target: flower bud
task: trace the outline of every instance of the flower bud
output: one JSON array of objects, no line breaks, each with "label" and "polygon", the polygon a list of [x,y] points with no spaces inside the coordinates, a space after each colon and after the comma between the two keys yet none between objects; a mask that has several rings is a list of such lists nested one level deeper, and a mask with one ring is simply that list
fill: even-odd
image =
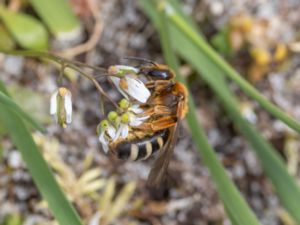
[{"label": "flower bud", "polygon": [[66,88],[65,87],[61,87],[53,94],[52,94],[50,102],[50,114],[53,115],[57,123],[64,128],[69,124],[71,123],[72,119],[72,95],[70,91]]},{"label": "flower bud", "polygon": [[124,110],[128,109],[130,105],[130,102],[126,99],[123,98],[119,103],[120,108]]},{"label": "flower bud", "polygon": [[128,123],[130,121],[130,117],[128,113],[125,113],[121,115],[121,122],[124,123]]},{"label": "flower bud", "polygon": [[109,121],[114,122],[117,120],[118,116],[117,112],[113,111],[111,111],[109,112],[107,117]]},{"label": "flower bud", "polygon": [[102,131],[107,129],[109,125],[109,122],[108,121],[104,119],[104,120],[101,121],[97,126],[96,130],[98,135],[102,132]]},{"label": "flower bud", "polygon": [[123,65],[113,65],[108,68],[108,74],[122,77],[127,74],[136,74],[138,73],[138,69],[134,67]]}]

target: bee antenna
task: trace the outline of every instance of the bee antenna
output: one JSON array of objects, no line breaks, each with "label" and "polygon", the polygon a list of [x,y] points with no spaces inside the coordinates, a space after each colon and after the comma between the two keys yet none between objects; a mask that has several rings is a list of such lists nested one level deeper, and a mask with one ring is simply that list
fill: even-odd
[{"label": "bee antenna", "polygon": [[114,75],[106,73],[102,73],[104,74],[99,74],[92,76],[96,79],[106,77],[118,77],[119,79],[119,76],[118,75]]},{"label": "bee antenna", "polygon": [[157,66],[159,65],[155,62],[151,60],[139,57],[127,56],[129,57],[124,57],[124,59],[135,60],[140,61],[151,64],[155,66]]},{"label": "bee antenna", "polygon": [[96,78],[96,79],[101,77],[110,76],[108,73],[104,73],[102,74],[98,74],[93,77]]}]

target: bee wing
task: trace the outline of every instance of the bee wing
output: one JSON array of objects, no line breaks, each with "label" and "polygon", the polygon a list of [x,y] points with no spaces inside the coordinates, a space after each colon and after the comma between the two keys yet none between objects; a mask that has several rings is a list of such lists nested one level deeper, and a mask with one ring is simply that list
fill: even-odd
[{"label": "bee wing", "polygon": [[178,135],[178,123],[176,123],[176,125],[170,128],[169,129],[169,133],[170,132],[168,140],[166,144],[160,152],[159,156],[158,157],[154,163],[148,177],[148,181],[147,182],[149,186],[154,186],[156,187],[160,185],[166,178],[166,174],[170,160],[174,151],[174,147],[176,143]]}]

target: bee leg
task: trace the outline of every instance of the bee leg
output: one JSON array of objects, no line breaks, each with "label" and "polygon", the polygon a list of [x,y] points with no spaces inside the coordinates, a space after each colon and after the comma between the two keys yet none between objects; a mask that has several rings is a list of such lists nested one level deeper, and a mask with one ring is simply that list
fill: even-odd
[{"label": "bee leg", "polygon": [[135,127],[142,130],[154,132],[166,129],[176,125],[177,121],[177,117],[173,116],[165,116],[163,117],[158,119],[154,121],[149,122],[145,122],[140,125],[141,126]]},{"label": "bee leg", "polygon": [[157,91],[154,95],[153,93],[153,96],[149,96],[151,97],[149,98],[147,104],[146,102],[146,106],[155,107],[157,105],[165,105],[164,102],[164,97],[160,95],[162,94],[160,93],[158,93],[158,96],[156,95]]},{"label": "bee leg", "polygon": [[177,93],[178,99],[178,104],[177,108],[176,113],[177,116],[180,120],[184,118],[188,110],[187,98],[188,94],[186,87],[181,84],[177,82],[176,82],[174,86],[174,94]]},{"label": "bee leg", "polygon": [[173,112],[169,109],[170,108],[162,105],[157,105],[148,109],[143,112],[143,116],[154,116],[167,115],[171,115],[172,113]]},{"label": "bee leg", "polygon": [[169,128],[175,126],[177,122],[177,118],[173,116],[167,116],[165,117],[164,117],[154,121],[151,126],[153,131],[157,131]]},{"label": "bee leg", "polygon": [[156,80],[154,81],[150,81],[145,84],[148,89],[153,89],[153,91],[158,92],[162,92],[169,88],[173,85],[173,82],[172,82],[168,80]]}]

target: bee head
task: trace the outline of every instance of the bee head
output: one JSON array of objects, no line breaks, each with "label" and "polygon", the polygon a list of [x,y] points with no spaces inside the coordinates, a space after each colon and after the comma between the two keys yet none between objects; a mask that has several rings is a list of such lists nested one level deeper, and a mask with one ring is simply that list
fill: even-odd
[{"label": "bee head", "polygon": [[139,73],[150,77],[156,80],[170,80],[174,78],[175,76],[175,74],[172,69],[171,70],[168,66],[161,64],[153,64],[143,67],[140,68]]},{"label": "bee head", "polygon": [[170,80],[174,78],[176,76],[175,75],[174,71],[167,66],[168,65],[159,64],[151,60],[146,59],[138,57],[127,57],[124,59],[128,59],[135,60],[143,62],[143,64],[139,66],[138,74],[144,75],[156,80]]}]

